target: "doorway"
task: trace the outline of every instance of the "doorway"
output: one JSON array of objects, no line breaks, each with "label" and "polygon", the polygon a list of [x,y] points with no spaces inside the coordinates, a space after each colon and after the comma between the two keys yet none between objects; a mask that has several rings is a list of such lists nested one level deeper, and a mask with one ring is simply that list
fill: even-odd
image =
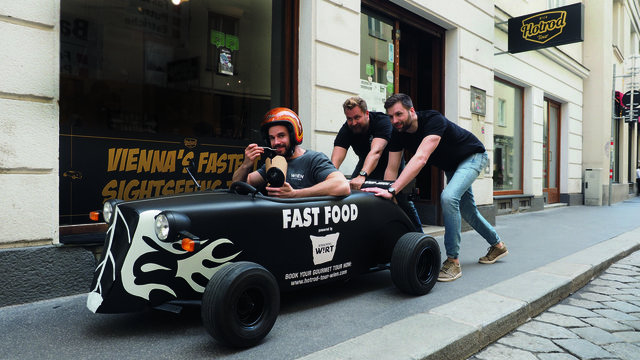
[{"label": "doorway", "polygon": [[[404,93],[410,96],[417,111],[431,109],[443,112],[444,104],[443,92],[444,60],[444,29],[396,5],[380,0],[364,0],[362,10],[361,88],[368,86],[373,87],[372,92],[380,95],[377,102],[373,95],[366,101],[380,108],[385,99],[395,93]],[[423,225],[443,225],[440,196],[445,184],[443,171],[427,164],[417,176],[415,186],[417,193],[413,198]],[[404,153],[407,162],[413,154]],[[383,107],[375,111],[384,111]]]},{"label": "doorway", "polygon": [[549,99],[545,98],[544,102],[543,121],[543,190],[547,204],[550,204],[559,202],[559,155],[560,143],[559,139],[560,119],[560,104]]}]

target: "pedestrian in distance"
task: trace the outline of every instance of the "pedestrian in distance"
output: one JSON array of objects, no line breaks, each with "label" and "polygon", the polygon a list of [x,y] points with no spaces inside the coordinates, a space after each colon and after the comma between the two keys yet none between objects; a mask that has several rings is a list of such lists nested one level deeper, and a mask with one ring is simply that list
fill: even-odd
[{"label": "pedestrian in distance", "polygon": [[[350,187],[354,190],[360,190],[362,185],[368,178],[376,180],[385,180],[392,181],[396,179],[385,174],[387,168],[389,152],[387,145],[393,134],[393,128],[388,116],[381,112],[369,111],[365,100],[359,97],[350,97],[343,104],[343,109],[346,119],[335,139],[331,159],[336,168],[340,167],[346,157],[349,147],[353,149],[359,160],[351,176]],[[397,202],[413,223],[416,232],[423,232],[421,222],[414,204],[408,199],[406,194],[401,193],[396,196]]]},{"label": "pedestrian in distance", "polygon": [[401,136],[394,137],[389,146],[390,150],[388,166],[392,169],[398,168],[403,148],[414,154],[403,171],[389,189],[385,190],[377,188],[363,189],[385,198],[390,199],[416,176],[427,163],[444,171],[448,182],[441,195],[445,231],[444,241],[447,258],[444,262],[438,277],[439,281],[452,281],[458,279],[462,274],[459,258],[461,235],[461,220],[463,219],[488,242],[490,246],[486,255],[480,258],[479,263],[492,264],[507,255],[508,251],[495,230],[478,211],[472,192],[472,185],[488,162],[488,156],[483,145],[476,136],[447,119],[436,110],[416,111],[410,97],[404,94],[395,94],[386,100],[385,108],[394,128]]},{"label": "pedestrian in distance", "polygon": [[636,174],[636,181],[637,195],[640,196],[640,162],[639,162],[637,167]]},{"label": "pedestrian in distance", "polygon": [[[265,114],[261,127],[261,134],[266,145],[274,149],[276,154],[282,156],[286,159],[286,180],[281,187],[266,186],[268,196],[287,198],[295,198],[317,196],[345,196],[350,194],[349,183],[343,174],[334,166],[326,155],[322,153],[304,149],[299,146],[303,140],[303,130],[301,122],[297,114],[288,108],[274,108]],[[265,153],[265,149],[254,143],[247,146],[243,163],[233,174],[233,181],[243,181],[255,187],[263,186],[267,181],[267,171],[265,165],[253,172],[254,164],[258,157]]]}]

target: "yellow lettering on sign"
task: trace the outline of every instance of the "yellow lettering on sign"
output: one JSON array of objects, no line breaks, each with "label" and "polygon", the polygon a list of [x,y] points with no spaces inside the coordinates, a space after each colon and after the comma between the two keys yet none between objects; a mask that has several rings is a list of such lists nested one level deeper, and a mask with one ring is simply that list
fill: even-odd
[{"label": "yellow lettering on sign", "polygon": [[217,162],[217,166],[218,168],[217,173],[220,174],[224,172],[227,167],[227,162],[226,164],[227,157],[227,153],[220,155]]},{"label": "yellow lettering on sign", "polygon": [[108,150],[108,157],[107,170],[108,172],[115,171],[117,170],[119,160],[122,154],[122,149],[118,149],[112,148]]},{"label": "yellow lettering on sign", "polygon": [[232,173],[236,171],[241,165],[243,161],[244,155],[242,154],[230,154],[228,155],[229,161],[229,173]]},{"label": "yellow lettering on sign", "polygon": [[163,172],[164,172],[164,164],[166,157],[166,153],[168,152],[164,151],[161,152],[157,150],[154,153],[152,164],[151,173],[155,173],[156,171]]},{"label": "yellow lettering on sign", "polygon": [[153,155],[153,151],[148,151],[145,149],[141,151],[139,159],[139,165],[137,171],[138,173],[145,172],[149,172],[151,168],[151,166]]},{"label": "yellow lettering on sign", "polygon": [[114,199],[116,198],[118,194],[117,191],[113,190],[113,188],[117,187],[117,180],[112,180],[103,188],[102,195],[104,197],[105,197],[104,201]]},{"label": "yellow lettering on sign", "polygon": [[125,171],[135,171],[137,168],[138,160],[138,156],[140,149],[130,149],[128,153]]},{"label": "yellow lettering on sign", "polygon": [[[534,16],[523,20],[523,24],[520,30],[524,39],[530,41],[541,43],[544,43],[553,38],[561,33],[566,24],[566,11],[554,11]],[[552,18],[555,14],[556,18]],[[545,20],[551,18],[551,20]],[[537,23],[536,20],[540,20]]]}]

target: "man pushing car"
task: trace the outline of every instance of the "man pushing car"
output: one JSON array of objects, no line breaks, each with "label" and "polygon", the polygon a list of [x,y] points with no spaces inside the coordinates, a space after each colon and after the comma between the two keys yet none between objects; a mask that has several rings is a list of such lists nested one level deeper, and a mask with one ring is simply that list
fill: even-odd
[{"label": "man pushing car", "polygon": [[459,256],[461,237],[461,224],[462,218],[486,240],[490,246],[486,255],[480,258],[478,262],[491,265],[508,254],[508,250],[495,230],[477,209],[472,190],[472,184],[483,170],[489,159],[482,142],[473,134],[447,119],[436,110],[416,111],[410,97],[405,94],[395,94],[388,98],[384,105],[391,122],[399,136],[393,138],[389,145],[390,150],[388,167],[398,169],[401,159],[403,148],[414,154],[404,170],[387,190],[376,188],[362,189],[374,193],[378,196],[391,199],[416,176],[426,164],[430,164],[444,171],[448,182],[441,195],[445,231],[444,242],[447,257],[439,274],[438,281],[450,282],[456,280],[462,275]]}]

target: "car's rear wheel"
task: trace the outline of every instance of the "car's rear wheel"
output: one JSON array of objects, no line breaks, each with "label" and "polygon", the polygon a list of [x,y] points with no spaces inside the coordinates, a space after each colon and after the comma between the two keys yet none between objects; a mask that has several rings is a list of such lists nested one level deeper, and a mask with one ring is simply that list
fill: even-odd
[{"label": "car's rear wheel", "polygon": [[423,295],[429,292],[433,287],[437,281],[438,273],[440,269],[440,249],[436,240],[429,235],[415,232],[416,233],[408,233],[402,236],[394,247],[390,267],[393,283],[401,290],[410,294],[417,295]]},{"label": "car's rear wheel", "polygon": [[279,312],[280,302],[280,293],[276,280],[272,274],[263,267],[250,261],[224,264],[212,277],[206,287],[203,295],[201,314],[205,328],[212,337],[223,344],[236,347],[250,347],[255,345],[263,339],[270,331],[274,325]]}]

